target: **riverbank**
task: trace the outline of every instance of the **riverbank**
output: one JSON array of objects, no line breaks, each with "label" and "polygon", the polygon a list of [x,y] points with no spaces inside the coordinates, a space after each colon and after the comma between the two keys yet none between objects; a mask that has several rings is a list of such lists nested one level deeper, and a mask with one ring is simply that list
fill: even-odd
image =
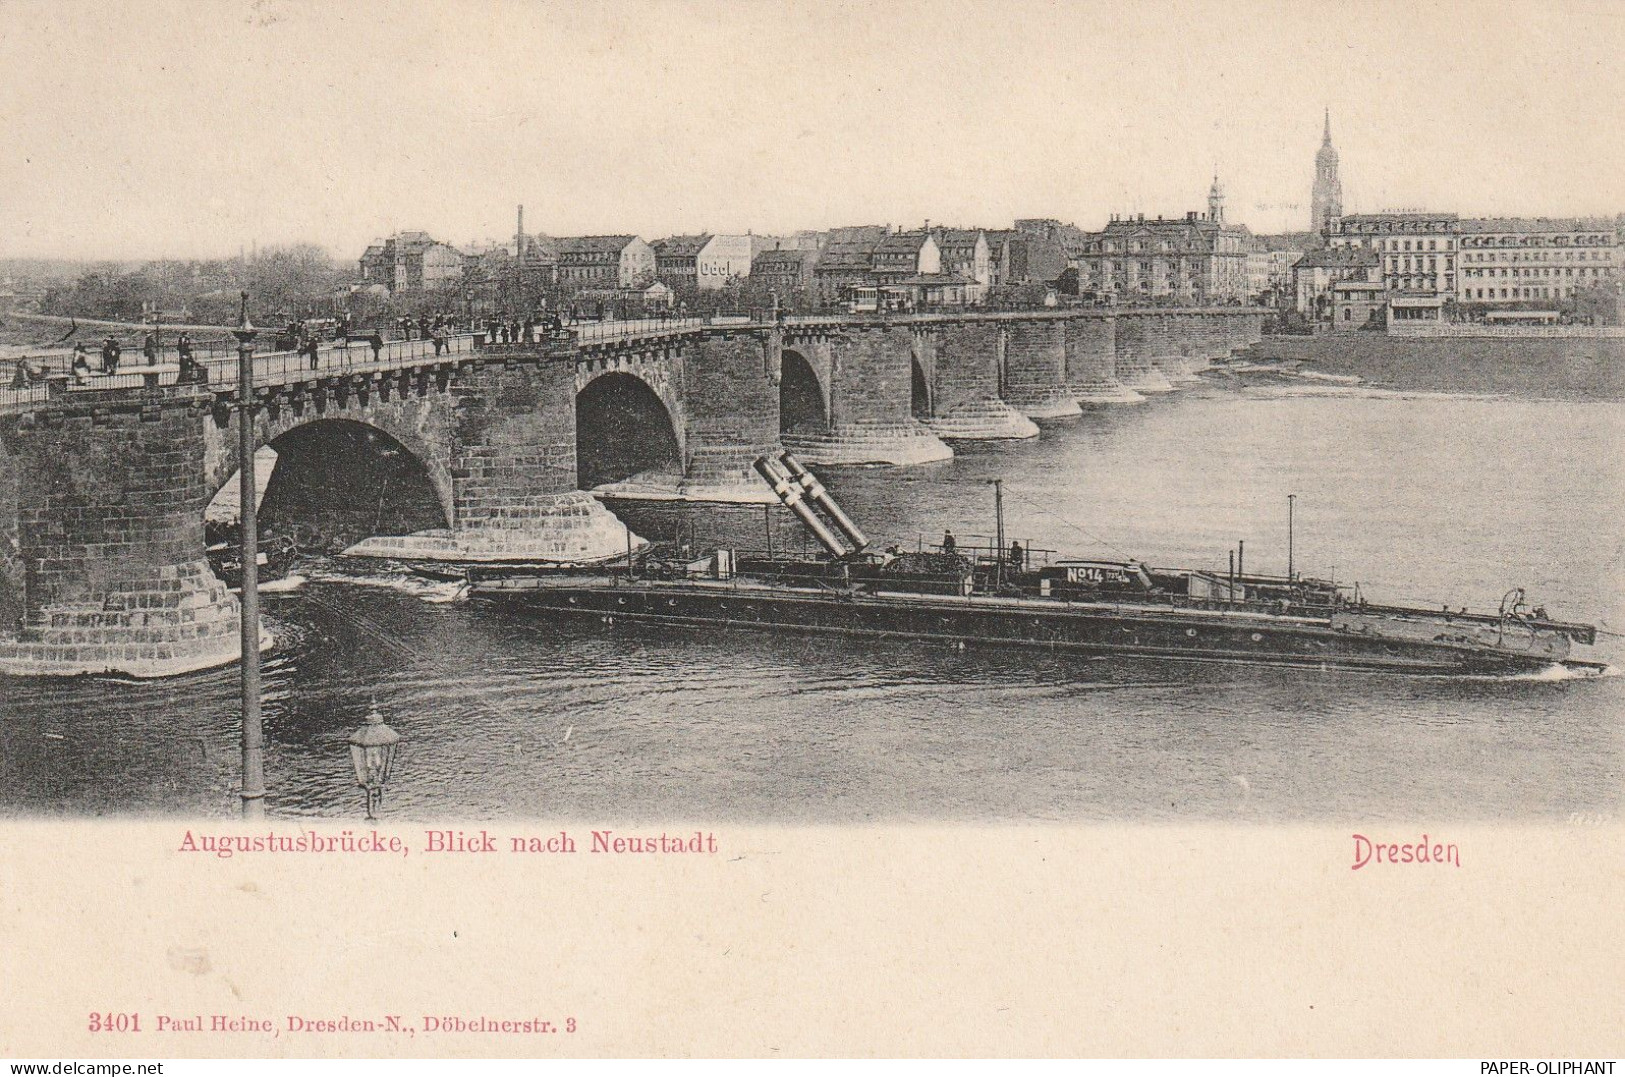
[{"label": "riverbank", "polygon": [[1304,369],[1331,375],[1359,377],[1364,385],[1395,390],[1504,395],[1532,399],[1625,401],[1625,339],[1606,337],[1471,337],[1427,338],[1395,337],[1380,333],[1358,332],[1305,336],[1268,336],[1243,353],[1247,359],[1260,362],[1295,362]]}]

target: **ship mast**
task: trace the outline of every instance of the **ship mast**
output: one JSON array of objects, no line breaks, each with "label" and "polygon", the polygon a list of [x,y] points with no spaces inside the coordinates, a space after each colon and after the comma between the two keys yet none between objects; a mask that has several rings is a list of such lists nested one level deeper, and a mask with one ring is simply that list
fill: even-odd
[{"label": "ship mast", "polygon": [[1288,538],[1289,542],[1288,553],[1288,583],[1295,579],[1294,566],[1293,526],[1295,494],[1288,494]]},{"label": "ship mast", "polygon": [[991,482],[994,488],[996,525],[995,570],[995,591],[1002,587],[1005,551],[1003,502],[1002,497],[1002,479],[994,478]]}]

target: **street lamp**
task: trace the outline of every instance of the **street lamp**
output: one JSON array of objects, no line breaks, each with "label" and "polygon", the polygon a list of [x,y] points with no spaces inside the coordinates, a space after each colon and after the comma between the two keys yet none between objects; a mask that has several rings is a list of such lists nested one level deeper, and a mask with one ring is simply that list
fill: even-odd
[{"label": "street lamp", "polygon": [[257,580],[257,521],[253,373],[253,344],[257,331],[248,318],[248,293],[242,290],[239,326],[232,332],[238,341],[239,531],[241,574],[240,622],[242,719],[241,740],[241,812],[244,819],[258,819],[264,817],[264,756],[260,704],[260,622]]},{"label": "street lamp", "polygon": [[401,735],[386,724],[374,699],[363,725],[350,735],[348,742],[353,766],[358,786],[366,790],[366,820],[376,821],[376,810],[382,801],[384,789],[388,782]]}]

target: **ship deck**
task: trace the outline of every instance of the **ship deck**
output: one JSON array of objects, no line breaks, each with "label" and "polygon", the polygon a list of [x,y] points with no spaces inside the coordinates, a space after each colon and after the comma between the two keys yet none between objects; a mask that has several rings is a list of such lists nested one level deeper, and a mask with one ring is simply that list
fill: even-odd
[{"label": "ship deck", "polygon": [[566,589],[674,589],[694,591],[827,599],[834,597],[855,602],[904,603],[930,607],[966,609],[1006,609],[1051,612],[1097,612],[1121,616],[1190,617],[1201,619],[1251,621],[1276,625],[1288,624],[1309,628],[1329,628],[1329,619],[1246,609],[1209,609],[1165,603],[1079,601],[1074,599],[985,595],[947,595],[910,591],[801,586],[744,579],[722,580],[695,578],[676,580],[628,580],[613,576],[503,577],[479,581],[475,590],[495,592]]}]

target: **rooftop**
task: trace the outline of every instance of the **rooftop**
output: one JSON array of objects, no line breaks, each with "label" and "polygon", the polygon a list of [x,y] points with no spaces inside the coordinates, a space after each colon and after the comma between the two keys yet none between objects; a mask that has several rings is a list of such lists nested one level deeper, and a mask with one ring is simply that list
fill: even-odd
[{"label": "rooftop", "polygon": [[688,257],[698,255],[713,238],[710,234],[672,236],[654,241],[651,245],[658,255],[670,257]]},{"label": "rooftop", "polygon": [[803,262],[815,260],[819,252],[812,249],[774,249],[761,252],[754,260],[754,264],[778,264],[795,265]]},{"label": "rooftop", "polygon": [[917,252],[931,235],[923,230],[912,231],[894,233],[883,238],[874,248],[875,252],[898,253],[910,253]]},{"label": "rooftop", "polygon": [[1606,231],[1614,229],[1614,223],[1606,218],[1546,218],[1498,217],[1494,218],[1464,218],[1460,220],[1460,231],[1467,233],[1488,233],[1511,232],[1538,233],[1558,233],[1588,231]]},{"label": "rooftop", "polygon": [[1349,246],[1322,248],[1308,251],[1294,264],[1294,268],[1342,268],[1375,267],[1380,265],[1380,258],[1376,251],[1366,247]]},{"label": "rooftop", "polygon": [[561,254],[586,253],[619,252],[636,240],[636,235],[601,235],[597,236],[565,237],[558,240],[558,249]]}]

